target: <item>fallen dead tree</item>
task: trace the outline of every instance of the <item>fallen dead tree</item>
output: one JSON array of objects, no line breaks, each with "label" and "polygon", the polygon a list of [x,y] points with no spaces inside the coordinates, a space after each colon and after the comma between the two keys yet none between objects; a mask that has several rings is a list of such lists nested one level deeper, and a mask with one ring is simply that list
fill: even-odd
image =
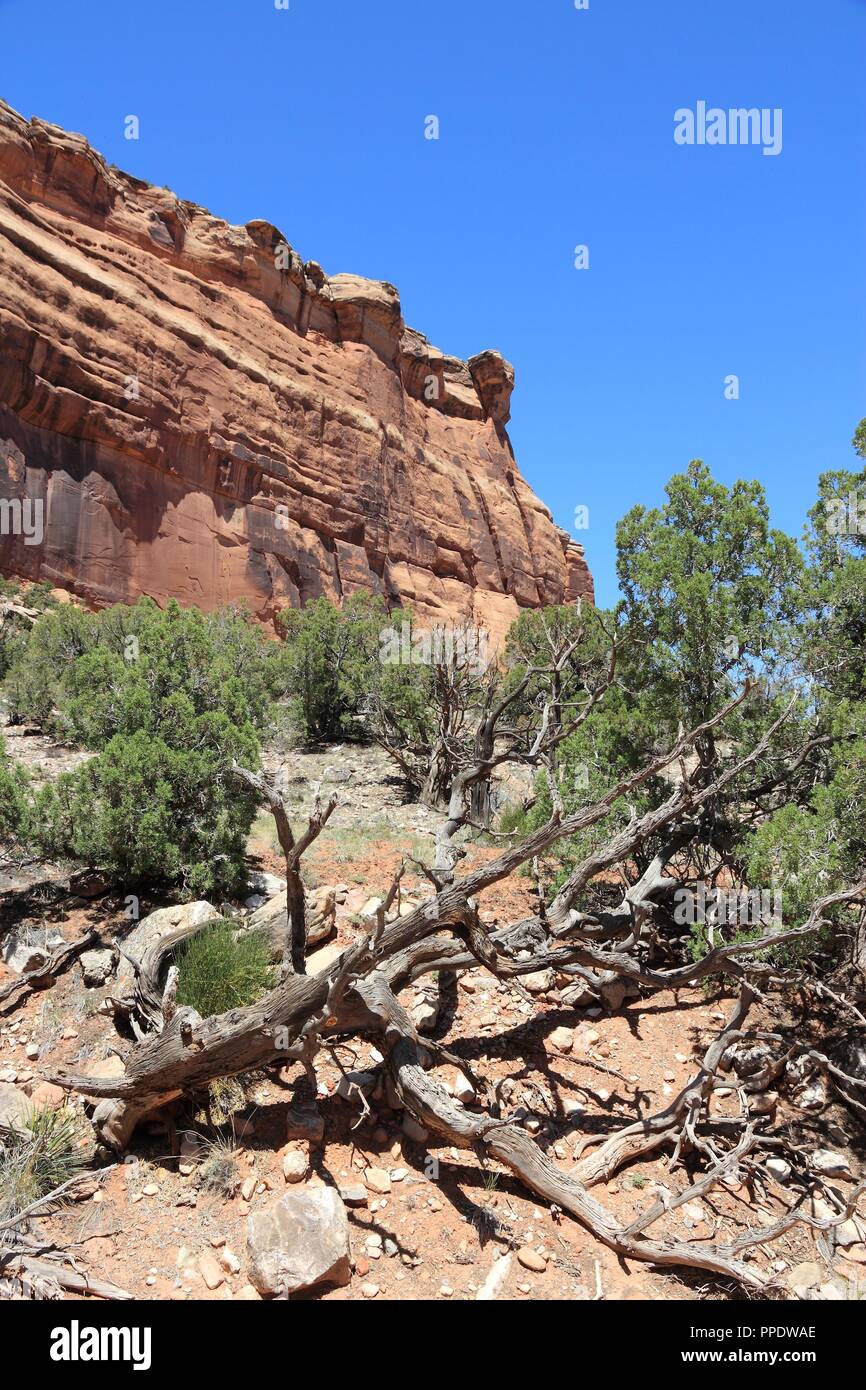
[{"label": "fallen dead tree", "polygon": [[[751,1007],[781,971],[766,959],[767,951],[818,932],[833,908],[863,905],[866,881],[818,900],[805,921],[787,929],[768,927],[746,943],[719,943],[690,963],[662,969],[651,960],[658,916],[683,871],[669,872],[678,855],[701,835],[701,816],[725,790],[761,759],[785,712],[749,752],[718,772],[699,765],[694,776],[685,772],[685,755],[749,696],[748,690],[593,803],[565,817],[557,806],[544,826],[458,879],[450,862],[442,869],[425,869],[433,895],[404,916],[392,915],[401,869],[368,931],[323,973],[307,977],[297,953],[297,917],[287,923],[285,970],[279,985],[256,1004],[206,1019],[174,1002],[170,979],[160,1002],[157,980],[168,959],[163,952],[140,973],[141,1015],[153,1029],[132,1049],[123,1076],[108,1079],[56,1073],[49,1079],[96,1101],[93,1119],[101,1140],[119,1151],[128,1144],[137,1124],[183,1094],[199,1091],[216,1079],[293,1060],[302,1063],[315,1088],[315,1057],[322,1047],[355,1033],[374,1039],[405,1110],[448,1144],[472,1150],[484,1160],[503,1164],[543,1200],[568,1213],[619,1255],[659,1265],[697,1267],[756,1290],[768,1287],[769,1277],[742,1257],[751,1245],[764,1243],[796,1222],[829,1228],[796,1205],[772,1232],[762,1227],[724,1246],[649,1234],[668,1208],[657,1202],[625,1228],[589,1191],[648,1151],[667,1150],[676,1161],[690,1154],[700,1173],[676,1205],[743,1171],[753,1153],[769,1143],[746,1099],[740,1120],[714,1120],[708,1106],[725,1058],[751,1037],[746,1024]],[[422,1044],[398,996],[408,984],[431,972],[459,970],[479,963],[501,980],[548,968],[592,982],[597,987],[625,979],[639,991],[695,988],[711,977],[724,977],[740,991],[733,1010],[694,1075],[663,1110],[626,1125],[580,1156],[572,1175],[564,1175],[522,1126],[502,1114],[498,1096],[488,1094],[483,1114],[469,1113],[424,1069],[422,1052],[468,1067],[427,1037]],[[593,850],[535,916],[493,931],[480,920],[479,897],[488,888],[546,852],[560,839],[595,825],[651,778],[678,762],[684,771],[665,802],[631,821]],[[580,904],[589,882],[645,845],[662,845],[617,907],[584,911]],[[317,807],[305,842],[314,837],[326,817]],[[262,785],[261,795],[278,815],[273,790]],[[858,1080],[840,1072],[836,1080],[856,1091]],[[457,796],[453,798],[449,823],[460,818]]]}]

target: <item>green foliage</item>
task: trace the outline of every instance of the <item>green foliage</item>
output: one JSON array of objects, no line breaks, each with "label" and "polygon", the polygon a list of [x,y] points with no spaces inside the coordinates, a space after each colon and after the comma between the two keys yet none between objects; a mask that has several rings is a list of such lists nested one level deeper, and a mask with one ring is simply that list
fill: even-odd
[{"label": "green foliage", "polygon": [[795,541],[770,527],[768,505],[760,483],[739,481],[729,488],[715,481],[704,464],[693,460],[686,473],[674,476],[666,488],[668,500],[662,509],[633,508],[617,526],[617,570],[624,597],[621,614],[640,664],[642,702],[662,729],[675,729],[680,719],[688,728],[717,711],[746,677],[767,676],[780,669],[788,657],[791,629],[799,614],[803,560]]},{"label": "green foliage", "polygon": [[367,685],[378,659],[381,632],[390,621],[385,603],[379,596],[357,593],[349,597],[339,609],[323,598],[312,601],[301,610],[289,609],[280,614],[279,621],[285,640],[280,666],[281,684],[288,698],[298,732],[303,739],[313,741],[341,738],[353,733],[353,720],[362,705]]},{"label": "green foliage", "polygon": [[188,940],[178,954],[178,1004],[192,1005],[203,1018],[256,1002],[272,985],[274,978],[268,943],[262,934],[251,932],[237,935],[235,924],[227,920],[219,920],[208,924]]},{"label": "green foliage", "polygon": [[0,735],[0,844],[25,845],[30,836],[31,824],[31,795],[29,779],[23,769],[13,763],[7,752],[5,742]]},{"label": "green foliage", "polygon": [[92,615],[72,607],[59,608],[39,620],[8,682],[13,708],[37,718],[48,731],[99,752],[94,759],[35,794],[29,825],[33,841],[47,854],[75,856],[104,869],[121,882],[166,881],[192,897],[243,886],[246,839],[256,810],[255,795],[231,776],[232,764],[259,767],[259,737],[277,679],[274,649],[243,615],[232,610],[207,615],[170,603],[164,611],[147,599]]},{"label": "green foliage", "polygon": [[55,604],[48,585],[33,585],[26,588],[14,581],[0,578],[0,683],[4,680],[12,667],[20,657],[26,645],[31,626],[30,621],[9,610],[4,611],[4,601],[29,610],[39,612]]},{"label": "green foliage", "polygon": [[178,885],[186,898],[202,897],[218,890],[241,890],[245,880],[244,860],[247,836],[256,811],[255,797],[229,773],[233,760],[250,766],[258,761],[258,745],[250,729],[236,730],[223,712],[196,717],[183,697],[172,697],[178,719],[169,737],[152,737],[144,731],[115,736],[99,756],[38,794],[34,819],[39,824],[42,848],[53,853],[74,856],[101,867],[126,886],[153,880]]},{"label": "green foliage", "polygon": [[84,1163],[78,1144],[79,1135],[77,1117],[67,1108],[53,1109],[33,1109],[20,1127],[15,1127],[4,1136],[0,1148],[0,1221],[15,1217],[35,1201],[58,1188],[83,1169]]},{"label": "green foliage", "polygon": [[26,648],[6,684],[12,712],[36,721],[48,732],[98,751],[115,736],[142,731],[160,738],[174,715],[173,696],[185,696],[197,716],[219,709],[238,727],[263,728],[278,679],[275,644],[268,643],[244,613],[230,609],[208,614],[170,602],[163,611],[150,599],[142,599],[133,606],[115,606],[94,615],[69,605],[56,609],[37,622]]},{"label": "green foliage", "polygon": [[[817,895],[846,880],[863,845],[854,828],[864,809],[862,758],[852,731],[857,723],[851,703],[824,709],[815,676],[831,682],[835,696],[857,694],[863,671],[862,605],[857,538],[848,539],[832,566],[822,516],[813,517],[812,568],[793,540],[770,528],[766,500],[759,484],[739,482],[728,488],[715,481],[703,464],[695,462],[668,484],[666,505],[656,509],[633,507],[617,528],[618,572],[624,597],[614,617],[618,640],[617,685],[560,748],[556,776],[566,814],[588,803],[675,741],[678,732],[709,718],[750,678],[759,682],[756,692],[720,729],[697,741],[696,783],[717,774],[755,744],[794,694],[797,704],[761,759],[710,805],[699,841],[690,849],[693,874],[721,851],[745,884],[781,890],[785,921],[797,922]],[[627,805],[618,802],[598,825],[556,847],[559,880],[633,814],[641,814],[671,796],[673,770],[645,782]],[[827,733],[832,722],[847,760],[842,770],[823,742],[781,790],[772,780],[805,740]],[[520,828],[530,829],[547,819],[553,807],[545,779],[538,779],[536,802]],[[636,853],[633,871],[642,872],[662,842],[653,838]],[[849,474],[822,478],[822,495],[828,498],[852,483]],[[769,788],[759,808],[750,800],[752,789],[764,783]],[[588,901],[603,902],[606,885],[595,882]],[[707,947],[697,926],[693,947],[699,954]]]}]

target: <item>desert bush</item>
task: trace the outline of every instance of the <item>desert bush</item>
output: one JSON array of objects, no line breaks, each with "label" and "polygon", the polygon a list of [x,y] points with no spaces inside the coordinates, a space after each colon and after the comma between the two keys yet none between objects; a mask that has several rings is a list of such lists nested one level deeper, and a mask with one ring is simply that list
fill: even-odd
[{"label": "desert bush", "polygon": [[253,1003],[271,988],[275,974],[271,966],[269,945],[262,934],[251,932],[238,935],[235,923],[224,919],[209,924],[188,940],[178,954],[178,1004],[193,1006],[203,1018]]},{"label": "desert bush", "polygon": [[26,843],[30,836],[31,814],[31,792],[29,779],[25,771],[13,763],[7,752],[5,742],[0,735],[0,844],[14,845]]},{"label": "desert bush", "polygon": [[185,898],[241,889],[245,880],[245,843],[256,811],[255,796],[234,781],[230,771],[233,761],[257,765],[258,744],[252,729],[235,729],[224,712],[195,716],[187,701],[179,697],[173,702],[177,717],[169,737],[153,737],[142,730],[114,737],[99,756],[39,792],[35,804],[33,837],[46,854],[74,856],[103,869],[127,886],[154,880],[177,886]]},{"label": "desert bush", "polygon": [[[27,644],[31,627],[30,621],[10,612],[0,613],[0,683],[4,680],[10,670],[20,658]],[[44,610],[56,605],[48,585],[33,585],[26,587],[14,581],[0,578],[0,611],[5,599],[32,611]]]},{"label": "desert bush", "polygon": [[277,685],[276,644],[268,642],[243,611],[229,608],[208,614],[170,602],[161,610],[151,599],[142,599],[132,606],[115,606],[94,615],[68,605],[47,613],[36,623],[5,684],[12,713],[38,722],[47,732],[98,752],[116,735],[130,735],[140,730],[163,738],[170,732],[174,697],[185,696],[197,716],[221,709],[236,725],[263,729]]},{"label": "desert bush", "polygon": [[129,608],[114,608],[96,615],[65,607],[45,615],[34,627],[26,651],[10,676],[11,700],[20,708],[32,700],[43,728],[97,751],[98,756],[37,794],[30,822],[32,842],[45,853],[79,857],[129,886],[144,881],[164,881],[188,897],[243,887],[245,843],[256,811],[255,796],[232,779],[234,761],[255,769],[259,764],[259,734],[266,722],[274,672],[271,647],[243,615],[230,610],[208,615],[170,603],[164,612],[147,599]]},{"label": "desert bush", "polygon": [[38,1199],[56,1189],[83,1169],[84,1163],[78,1144],[78,1120],[70,1109],[37,1108],[18,1126],[6,1133],[0,1146],[0,1221],[14,1217]]},{"label": "desert bush", "polygon": [[360,711],[370,679],[377,672],[381,630],[392,620],[382,597],[361,593],[351,595],[339,609],[324,598],[314,600],[300,610],[288,609],[279,615],[279,624],[285,639],[279,660],[281,684],[301,739],[313,741],[341,738],[358,731],[352,720]]},{"label": "desert bush", "polygon": [[238,1150],[234,1137],[219,1136],[207,1142],[207,1151],[199,1169],[202,1185],[205,1189],[219,1194],[225,1197],[231,1197],[240,1185],[241,1175]]}]

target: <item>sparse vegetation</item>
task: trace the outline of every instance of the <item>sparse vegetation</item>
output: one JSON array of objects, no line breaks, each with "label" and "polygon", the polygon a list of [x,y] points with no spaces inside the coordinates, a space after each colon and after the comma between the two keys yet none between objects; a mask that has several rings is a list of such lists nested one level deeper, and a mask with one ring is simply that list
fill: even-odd
[{"label": "sparse vegetation", "polygon": [[217,1193],[229,1199],[241,1184],[241,1174],[238,1150],[234,1137],[219,1134],[206,1142],[207,1150],[200,1167],[201,1185],[207,1190]]},{"label": "sparse vegetation", "polygon": [[61,1186],[83,1169],[84,1164],[79,1145],[80,1134],[77,1118],[69,1108],[52,1109],[33,1109],[21,1125],[8,1130],[0,1141],[0,1222],[16,1216],[34,1202]]}]

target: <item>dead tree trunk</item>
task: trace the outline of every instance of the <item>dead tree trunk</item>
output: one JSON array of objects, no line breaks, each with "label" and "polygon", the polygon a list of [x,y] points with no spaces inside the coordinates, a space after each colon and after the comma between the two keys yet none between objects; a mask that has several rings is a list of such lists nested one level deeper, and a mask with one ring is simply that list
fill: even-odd
[{"label": "dead tree trunk", "polygon": [[338,799],[333,795],[324,807],[317,796],[306,830],[300,838],[296,839],[285,800],[274,780],[236,765],[233,770],[236,776],[254,790],[274,817],[278,838],[284,855],[287,885],[287,935],[283,958],[283,973],[303,974],[305,970],[306,938],[305,895],[300,869],[302,856],[319,835],[336,807]]}]

